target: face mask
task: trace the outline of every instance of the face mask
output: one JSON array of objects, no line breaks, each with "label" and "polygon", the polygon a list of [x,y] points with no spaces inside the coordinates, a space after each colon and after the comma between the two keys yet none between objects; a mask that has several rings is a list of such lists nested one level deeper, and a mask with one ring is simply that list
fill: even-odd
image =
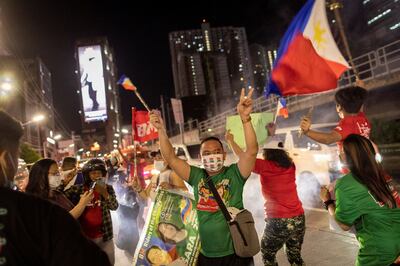
[{"label": "face mask", "polygon": [[49,185],[51,189],[54,189],[58,187],[61,183],[61,175],[49,175]]},{"label": "face mask", "polygon": [[202,162],[204,167],[206,171],[211,172],[216,172],[222,169],[223,165],[223,154],[211,154],[213,155],[208,155],[202,156]]},{"label": "face mask", "polygon": [[72,170],[62,171],[62,174],[61,179],[64,180],[69,174],[75,170],[76,169],[70,169]]},{"label": "face mask", "polygon": [[104,186],[106,183],[106,178],[105,177],[101,177],[97,179],[96,182],[96,183]]},{"label": "face mask", "polygon": [[165,162],[163,161],[154,161],[154,168],[159,171],[160,171],[164,170],[165,166]]}]

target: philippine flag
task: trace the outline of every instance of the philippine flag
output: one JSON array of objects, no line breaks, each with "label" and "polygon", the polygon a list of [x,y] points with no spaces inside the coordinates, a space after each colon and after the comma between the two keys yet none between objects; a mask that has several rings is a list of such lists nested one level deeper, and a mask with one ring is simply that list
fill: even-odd
[{"label": "philippine flag", "polygon": [[286,100],[283,98],[279,98],[277,105],[277,109],[275,117],[275,121],[278,116],[283,116],[285,119],[288,118],[289,115],[288,110],[286,104]]},{"label": "philippine flag", "polygon": [[308,94],[331,90],[337,88],[337,81],[343,72],[350,67],[340,52],[335,42],[329,27],[326,14],[326,5],[324,0],[309,0],[296,16],[289,27],[281,42],[271,75],[267,90],[267,96],[272,93],[282,96]]},{"label": "philippine flag", "polygon": [[131,82],[129,78],[124,75],[123,74],[119,80],[118,80],[117,84],[123,85],[124,89],[133,91],[137,90],[136,86]]}]

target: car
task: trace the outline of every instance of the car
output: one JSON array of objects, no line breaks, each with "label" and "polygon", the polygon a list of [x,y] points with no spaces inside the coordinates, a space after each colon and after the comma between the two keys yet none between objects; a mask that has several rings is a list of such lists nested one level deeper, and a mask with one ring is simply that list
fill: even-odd
[{"label": "car", "polygon": [[[338,178],[340,174],[341,165],[339,160],[336,143],[329,145],[320,144],[304,135],[299,135],[299,127],[281,128],[276,130],[275,134],[284,144],[285,149],[293,160],[296,166],[296,179],[297,189],[300,199],[305,207],[321,207],[320,197],[319,199],[320,187],[323,185],[328,185]],[[338,124],[334,123],[323,123],[321,124],[313,124],[311,129],[323,132],[329,132]],[[257,158],[262,158],[263,149],[261,144]]]}]

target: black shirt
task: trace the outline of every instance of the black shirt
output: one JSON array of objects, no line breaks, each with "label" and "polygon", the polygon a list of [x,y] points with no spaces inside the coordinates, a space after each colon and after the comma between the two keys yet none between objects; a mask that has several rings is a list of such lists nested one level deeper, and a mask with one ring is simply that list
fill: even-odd
[{"label": "black shirt", "polygon": [[[110,265],[107,255],[92,242],[82,234],[78,223],[67,211],[56,205],[36,197],[9,189],[0,187],[0,261],[0,265],[21,265],[25,266],[36,265],[44,266],[51,265],[58,266],[67,265],[69,266]],[[1,264],[5,259],[5,264]]]}]

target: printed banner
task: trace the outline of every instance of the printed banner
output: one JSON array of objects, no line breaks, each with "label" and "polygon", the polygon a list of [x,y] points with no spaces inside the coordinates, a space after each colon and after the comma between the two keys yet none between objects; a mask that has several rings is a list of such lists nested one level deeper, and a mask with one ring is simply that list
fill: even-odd
[{"label": "printed banner", "polygon": [[200,250],[200,238],[198,234],[198,225],[197,214],[194,205],[194,201],[190,194],[169,190],[164,190],[160,189],[157,193],[156,197],[147,217],[146,224],[142,232],[133,260],[133,265],[141,266],[160,265],[196,265],[197,257]]},{"label": "printed banner", "polygon": [[84,116],[84,121],[87,122],[103,121],[107,120],[107,107],[103,65],[102,50],[101,45],[93,45],[91,46],[82,46],[78,47],[79,68],[80,74],[80,91]]},{"label": "printed banner", "polygon": [[[254,128],[257,138],[258,145],[262,145],[266,140],[268,134],[265,126],[269,123],[273,121],[273,113],[263,112],[265,113],[257,113],[251,114],[251,118],[252,118],[251,122]],[[234,136],[235,141],[242,149],[245,148],[245,142],[242,122],[239,115],[227,117],[226,125],[226,129],[231,131]]]},{"label": "printed banner", "polygon": [[158,133],[156,129],[152,126],[150,122],[149,113],[146,111],[138,111],[134,108],[132,108],[132,131],[134,136],[133,136],[135,141],[144,142],[158,138]]},{"label": "printed banner", "polygon": [[176,124],[182,124],[184,123],[184,119],[182,105],[182,101],[179,99],[171,98],[171,103],[174,115],[174,117]]}]

